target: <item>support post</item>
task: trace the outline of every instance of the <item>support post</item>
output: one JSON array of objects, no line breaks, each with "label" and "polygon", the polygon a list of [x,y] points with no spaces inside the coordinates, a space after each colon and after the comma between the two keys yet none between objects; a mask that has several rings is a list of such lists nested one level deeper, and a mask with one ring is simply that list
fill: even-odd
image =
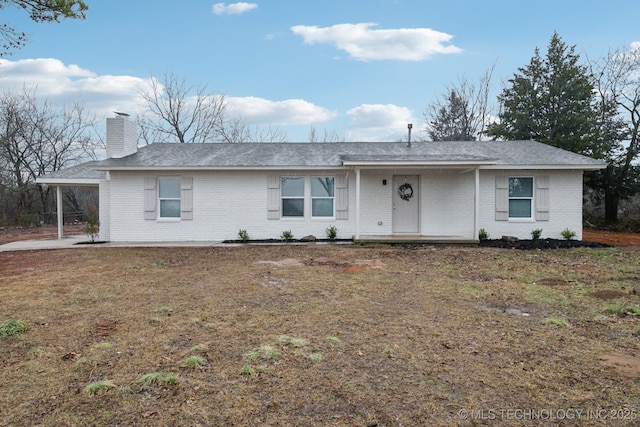
[{"label": "support post", "polygon": [[474,175],[475,177],[475,189],[474,191],[475,195],[474,212],[474,231],[475,235],[471,237],[474,239],[479,237],[479,222],[480,200],[479,167],[476,167]]},{"label": "support post", "polygon": [[57,217],[58,235],[58,239],[63,239],[63,209],[62,192],[62,188],[59,184],[56,188],[56,197]]},{"label": "support post", "polygon": [[360,237],[360,195],[361,177],[360,168],[356,168],[355,173],[356,171],[356,229],[355,238],[357,241]]}]

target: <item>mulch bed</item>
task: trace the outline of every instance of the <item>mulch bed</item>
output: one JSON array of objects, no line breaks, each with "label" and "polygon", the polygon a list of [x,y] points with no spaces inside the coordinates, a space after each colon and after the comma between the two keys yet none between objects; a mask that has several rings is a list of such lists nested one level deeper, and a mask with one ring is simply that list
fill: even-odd
[{"label": "mulch bed", "polygon": [[547,239],[529,240],[490,239],[480,241],[479,247],[509,248],[525,250],[546,249],[575,248],[581,247],[598,248],[610,247],[610,245],[596,242],[557,239],[545,238]]}]

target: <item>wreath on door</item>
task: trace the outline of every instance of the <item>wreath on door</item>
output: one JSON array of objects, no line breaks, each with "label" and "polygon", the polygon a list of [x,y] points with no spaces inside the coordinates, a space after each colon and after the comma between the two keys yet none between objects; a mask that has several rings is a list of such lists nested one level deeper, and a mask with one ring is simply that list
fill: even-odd
[{"label": "wreath on door", "polygon": [[401,199],[407,201],[413,197],[413,193],[414,193],[412,186],[408,183],[403,183],[405,184],[400,185],[398,189],[398,194]]}]

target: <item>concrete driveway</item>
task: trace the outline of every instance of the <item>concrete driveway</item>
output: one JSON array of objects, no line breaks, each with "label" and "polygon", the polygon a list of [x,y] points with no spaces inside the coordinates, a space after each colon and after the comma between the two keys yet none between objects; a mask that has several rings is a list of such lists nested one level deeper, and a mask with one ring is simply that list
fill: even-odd
[{"label": "concrete driveway", "polygon": [[[0,245],[0,252],[57,249],[100,247],[193,247],[198,246],[203,247],[224,245],[220,241],[211,242],[120,242],[114,243],[110,242],[91,244],[82,244],[90,241],[86,235],[72,235],[61,239],[56,238],[21,240]],[[228,244],[224,244],[226,246],[232,246]]]}]

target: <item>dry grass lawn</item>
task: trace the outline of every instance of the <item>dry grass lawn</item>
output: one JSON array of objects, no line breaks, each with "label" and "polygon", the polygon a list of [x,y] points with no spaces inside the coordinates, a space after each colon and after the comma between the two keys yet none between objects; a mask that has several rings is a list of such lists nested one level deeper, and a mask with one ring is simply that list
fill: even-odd
[{"label": "dry grass lawn", "polygon": [[222,425],[381,426],[446,425],[638,425],[640,394],[640,250],[624,248],[523,251],[469,247],[411,247],[316,245],[286,245],[201,248],[87,248],[69,250],[0,253],[0,323],[23,321],[30,329],[22,334],[0,337],[0,426],[119,425],[217,426]]}]

